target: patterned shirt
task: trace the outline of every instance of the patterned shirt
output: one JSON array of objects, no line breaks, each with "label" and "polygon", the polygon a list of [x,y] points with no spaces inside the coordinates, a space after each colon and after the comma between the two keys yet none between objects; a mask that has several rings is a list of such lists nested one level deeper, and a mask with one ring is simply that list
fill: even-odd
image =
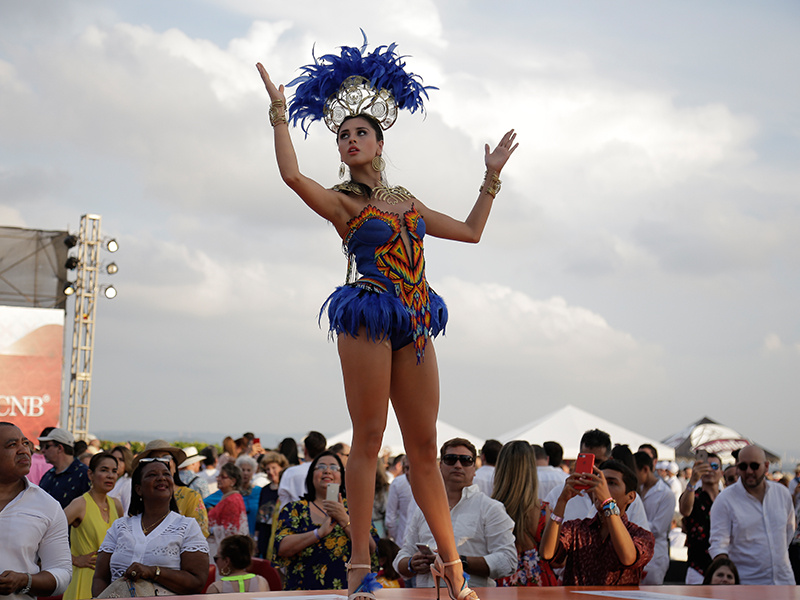
[{"label": "patterned shirt", "polygon": [[691,514],[683,519],[683,526],[686,533],[686,543],[688,559],[688,565],[703,576],[711,560],[708,549],[710,544],[710,512],[713,502],[711,496],[701,488],[697,488],[694,492],[695,496],[693,507]]},{"label": "patterned shirt", "polygon": [[632,539],[637,551],[636,561],[632,565],[625,567],[620,561],[613,546],[610,534],[602,538],[601,523],[599,514],[590,519],[565,521],[561,528],[559,540],[560,546],[553,560],[554,564],[566,559],[562,582],[566,586],[611,586],[638,585],[644,568],[653,556],[654,546],[654,536],[648,531],[628,521],[627,516],[623,514],[621,518]]},{"label": "patterned shirt", "polygon": [[[337,524],[331,533],[290,557],[275,557],[275,562],[285,567],[284,590],[310,590],[343,589],[347,587],[346,564],[349,560],[351,552],[350,540],[342,527]],[[314,531],[318,526],[312,520],[308,501],[304,499],[287,505],[281,510],[276,530],[275,545],[275,552],[278,556],[281,542],[286,536]],[[372,560],[373,568],[377,567],[377,558],[373,553]],[[373,527],[370,532],[377,543],[377,535]]]},{"label": "patterned shirt", "polygon": [[90,484],[88,476],[88,467],[76,458],[65,470],[57,474],[54,466],[42,476],[39,486],[46,491],[59,502],[63,509],[74,499],[81,496],[90,489]]}]

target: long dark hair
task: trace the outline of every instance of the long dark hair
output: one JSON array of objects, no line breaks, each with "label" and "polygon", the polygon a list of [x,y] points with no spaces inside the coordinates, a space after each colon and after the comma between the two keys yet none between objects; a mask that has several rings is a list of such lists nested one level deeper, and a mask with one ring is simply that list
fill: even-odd
[{"label": "long dark hair", "polygon": [[532,534],[536,529],[539,517],[534,511],[540,504],[538,498],[538,474],[533,447],[527,441],[515,440],[505,444],[500,451],[495,470],[492,497],[503,503],[508,514],[514,521],[514,533],[517,550],[527,550],[535,545]]},{"label": "long dark hair", "polygon": [[289,437],[290,438],[285,438],[280,442],[277,450],[286,458],[290,466],[299,465],[299,460],[297,448],[297,443],[293,438]]},{"label": "long dark hair", "polygon": [[[141,461],[131,475],[132,480],[131,489],[131,499],[129,507],[129,516],[141,515],[144,511],[144,504],[143,499],[136,489],[141,484],[144,468],[153,463],[143,463]],[[170,510],[177,513],[180,513],[174,495],[170,500]],[[165,466],[169,471],[169,466]]]},{"label": "long dark hair", "polygon": [[316,500],[316,490],[313,483],[313,477],[316,466],[321,458],[328,456],[334,457],[338,464],[341,476],[340,491],[342,498],[346,498],[345,479],[345,468],[339,456],[331,451],[324,451],[312,460],[305,481],[307,491],[304,497],[306,499],[310,502]]}]

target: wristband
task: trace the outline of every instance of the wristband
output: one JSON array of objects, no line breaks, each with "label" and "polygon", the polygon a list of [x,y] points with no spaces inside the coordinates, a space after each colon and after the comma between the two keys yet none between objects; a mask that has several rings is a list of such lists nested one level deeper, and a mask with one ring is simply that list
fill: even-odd
[{"label": "wristband", "polygon": [[415,576],[417,574],[416,572],[411,565],[411,559],[409,559],[407,564],[407,568],[410,573]]},{"label": "wristband", "polygon": [[607,518],[614,515],[619,516],[621,513],[615,501],[611,500],[610,502],[606,503],[602,506],[603,515]]},{"label": "wristband", "polygon": [[563,523],[564,518],[561,516],[556,515],[553,511],[550,514],[550,519],[554,522],[558,523],[559,524]]},{"label": "wristband", "polygon": [[321,539],[319,532],[319,528],[318,528],[313,531],[313,532],[317,540],[320,541]]},{"label": "wristband", "polygon": [[32,575],[29,573],[27,573],[27,584],[21,589],[16,593],[21,594],[27,594],[30,592],[32,584]]},{"label": "wristband", "polygon": [[612,497],[608,498],[601,503],[601,509],[611,503],[615,503],[615,501]]}]

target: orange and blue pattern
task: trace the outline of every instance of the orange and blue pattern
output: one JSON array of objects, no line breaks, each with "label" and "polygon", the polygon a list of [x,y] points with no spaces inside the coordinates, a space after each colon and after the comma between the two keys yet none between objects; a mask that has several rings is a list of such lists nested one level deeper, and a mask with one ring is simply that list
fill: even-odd
[{"label": "orange and blue pattern", "polygon": [[[413,205],[404,215],[383,211],[370,204],[348,223],[349,231],[344,240],[344,248],[350,259],[347,285],[338,288],[323,307],[327,306],[332,332],[357,335],[360,327],[365,326],[370,337],[376,340],[390,338],[394,350],[413,342],[419,363],[423,358],[428,337],[443,331],[447,318],[447,311],[443,301],[429,287],[426,280],[423,241],[425,230],[424,219]],[[360,279],[350,282],[353,261],[357,264]],[[364,296],[364,291],[376,294]]]}]

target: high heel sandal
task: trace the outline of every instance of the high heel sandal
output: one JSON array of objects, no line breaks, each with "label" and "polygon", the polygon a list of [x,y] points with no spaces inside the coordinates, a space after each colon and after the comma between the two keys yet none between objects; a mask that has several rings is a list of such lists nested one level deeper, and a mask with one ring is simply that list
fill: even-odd
[{"label": "high heel sandal", "polygon": [[430,565],[431,573],[434,579],[435,585],[437,592],[437,600],[439,600],[439,580],[442,579],[444,580],[451,600],[466,600],[472,595],[471,600],[480,600],[475,592],[467,586],[467,581],[466,574],[462,574],[463,582],[458,595],[454,595],[454,583],[449,580],[445,573],[445,568],[449,566],[453,566],[461,563],[460,559],[450,562],[444,563],[439,555],[437,555],[434,563]]},{"label": "high heel sandal", "polygon": [[371,565],[367,564],[352,564],[348,561],[346,568],[348,572],[355,569],[366,569],[370,571],[367,575],[365,575],[361,582],[354,592],[348,596],[348,600],[355,600],[358,598],[367,598],[371,600],[378,600],[373,592],[383,587],[381,583],[377,581],[375,573],[371,572]]}]

